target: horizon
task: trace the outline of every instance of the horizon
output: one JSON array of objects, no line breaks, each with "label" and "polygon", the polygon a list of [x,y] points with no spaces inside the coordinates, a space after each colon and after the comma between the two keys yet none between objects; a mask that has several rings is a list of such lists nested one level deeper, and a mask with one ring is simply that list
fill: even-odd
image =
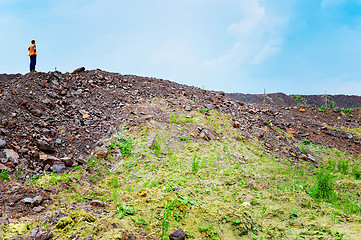
[{"label": "horizon", "polygon": [[[288,94],[283,92],[275,92],[255,93],[235,92],[225,92],[224,93],[228,94],[232,94],[253,95],[262,95],[267,94],[265,95],[278,94],[284,94],[288,96],[294,95],[307,96],[315,95],[316,96],[326,96],[324,95],[331,96],[343,96],[341,95],[348,96],[352,96],[361,97],[361,95],[351,94],[330,94],[326,93],[306,94],[292,93]],[[162,80],[178,83],[169,79],[165,79],[154,77],[143,76],[132,74],[123,74],[115,72],[112,72],[97,68],[98,69],[85,69],[85,71],[94,71],[99,70],[105,72],[118,74],[123,75],[132,75],[140,77],[151,78]],[[41,72],[37,71],[36,73],[41,73],[46,74],[58,72],[62,74],[71,73],[78,68],[74,68],[73,71],[62,72],[58,70],[51,71],[45,72]],[[29,72],[23,74],[21,73],[0,73],[0,75],[17,75],[19,74],[23,76],[27,74],[33,74]],[[189,85],[183,83],[179,83],[177,84],[182,84],[203,89],[202,88],[197,86]],[[212,90],[204,89],[208,91],[222,92],[224,91]]]},{"label": "horizon", "polygon": [[53,71],[70,72],[80,66],[90,69],[100,68],[104,71],[165,79],[179,83],[211,90],[232,93],[257,94],[282,92],[286,94],[315,95],[361,95],[361,0],[322,0],[312,1],[290,0],[228,0],[224,1],[208,0],[173,2],[162,0],[151,1],[139,0],[134,2],[110,0],[95,0],[87,1],[77,0],[51,1],[41,0],[34,2],[23,0],[3,0],[0,4],[0,36],[0,43],[3,47],[3,56],[0,60],[0,72],[11,74],[19,73],[24,74],[29,71],[29,60],[27,49],[32,39],[36,40],[38,55],[36,70],[43,72]]}]

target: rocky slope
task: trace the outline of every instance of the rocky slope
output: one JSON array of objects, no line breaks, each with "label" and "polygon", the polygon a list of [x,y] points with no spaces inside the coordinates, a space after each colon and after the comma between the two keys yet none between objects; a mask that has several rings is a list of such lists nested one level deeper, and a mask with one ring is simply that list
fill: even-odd
[{"label": "rocky slope", "polygon": [[[50,72],[46,73],[31,73],[23,75],[0,75],[0,169],[2,173],[8,172],[14,180],[9,184],[8,180],[0,182],[0,193],[2,197],[0,204],[0,224],[8,224],[16,219],[33,217],[42,214],[42,218],[50,218],[43,212],[55,202],[57,207],[69,208],[61,199],[49,197],[65,190],[71,192],[72,185],[78,186],[79,194],[86,194],[85,188],[91,188],[93,176],[101,176],[101,171],[94,169],[91,155],[103,159],[108,153],[108,148],[104,148],[104,140],[117,133],[121,128],[142,132],[144,127],[153,122],[159,123],[157,130],[173,122],[179,125],[179,138],[218,142],[228,138],[245,143],[259,142],[263,147],[265,153],[276,156],[278,162],[285,158],[293,164],[307,164],[317,167],[326,161],[323,156],[310,149],[306,151],[300,147],[299,143],[304,141],[329,149],[336,149],[352,156],[357,156],[361,153],[360,138],[361,113],[357,108],[346,113],[337,109],[327,109],[321,112],[319,108],[299,104],[293,99],[283,106],[284,101],[288,96],[279,94],[271,100],[278,106],[252,104],[247,102],[247,97],[236,100],[222,92],[210,91],[179,84],[166,80],[105,72],[99,69],[87,71],[82,67],[71,73]],[[205,125],[188,123],[187,119],[217,116],[216,111],[230,117],[214,127],[211,122]],[[50,175],[52,174],[73,173],[77,166],[84,166],[86,183],[74,182],[64,175]],[[87,209],[96,208],[93,212],[99,216],[110,212],[108,208],[98,209],[103,202],[81,202],[80,206]],[[54,227],[66,213],[55,211],[47,223]],[[232,155],[244,164],[248,158],[259,158],[258,154],[248,156]],[[51,235],[48,231],[38,229],[34,236],[40,235],[45,239]],[[26,186],[47,179],[53,184],[35,184],[35,190]],[[136,236],[150,239],[156,237],[137,232]],[[203,113],[203,117],[190,115],[196,112]],[[94,150],[98,147],[102,147],[103,154]],[[81,213],[82,217],[86,216],[92,222],[92,217]],[[208,228],[209,238],[214,233]],[[95,195],[102,194],[103,190],[99,190]],[[262,100],[263,96],[259,96],[257,101]],[[213,121],[224,118],[220,116]],[[187,123],[187,131],[183,124]],[[75,221],[75,217],[67,220]],[[247,187],[253,188],[254,183]],[[146,173],[136,173],[141,176]],[[52,176],[51,182],[47,177]],[[100,182],[100,178],[93,183]],[[224,127],[229,126],[231,131]]]},{"label": "rocky slope", "polygon": [[[330,106],[331,101],[335,102],[335,107],[342,108],[361,108],[361,96],[349,95],[300,95],[300,97],[306,101],[303,102],[310,106],[320,107],[324,105]],[[227,96],[233,98],[237,100],[242,101],[249,103],[260,104],[264,104],[280,106],[293,106],[299,104],[292,96],[281,93],[274,93],[263,95],[265,94],[252,94],[232,93],[228,93]]]}]

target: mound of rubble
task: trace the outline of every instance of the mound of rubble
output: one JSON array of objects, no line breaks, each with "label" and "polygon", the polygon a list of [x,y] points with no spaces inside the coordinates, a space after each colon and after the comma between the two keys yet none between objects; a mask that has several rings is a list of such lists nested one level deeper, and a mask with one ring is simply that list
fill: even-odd
[{"label": "mound of rubble", "polygon": [[[349,95],[343,95],[299,95],[304,101],[307,105],[312,106],[321,107],[322,105],[326,106],[330,106],[330,103],[333,102],[337,108],[361,108],[361,96]],[[235,99],[241,101],[249,103],[258,104],[265,104],[277,106],[293,106],[299,104],[291,95],[287,95],[283,93],[259,94],[254,94],[232,93],[227,93],[227,96]]]},{"label": "mound of rubble", "polygon": [[[303,156],[294,144],[297,140],[290,140],[278,132],[282,131],[293,135],[298,139],[306,139],[320,145],[342,149],[354,153],[360,153],[360,138],[342,130],[341,127],[356,128],[360,126],[361,112],[354,110],[350,116],[338,110],[328,110],[322,113],[316,108],[307,106],[302,109],[298,106],[288,107],[264,106],[242,102],[226,97],[223,92],[209,91],[195,87],[178,84],[167,80],[106,72],[98,69],[89,71],[80,67],[71,73],[50,72],[46,73],[30,73],[23,75],[0,75],[0,170],[7,170],[11,173],[19,173],[19,179],[25,180],[26,175],[40,175],[45,171],[63,172],[75,165],[86,163],[91,152],[97,145],[101,145],[103,137],[113,133],[119,125],[126,124],[133,126],[158,117],[156,112],[137,111],[137,107],[147,100],[155,98],[165,98],[170,105],[185,111],[209,108],[232,114],[234,122],[233,127],[238,128],[246,138],[257,138],[264,143],[268,150],[277,152],[296,161],[300,159],[314,161],[311,156]],[[181,101],[182,97],[188,99],[187,103]]]}]

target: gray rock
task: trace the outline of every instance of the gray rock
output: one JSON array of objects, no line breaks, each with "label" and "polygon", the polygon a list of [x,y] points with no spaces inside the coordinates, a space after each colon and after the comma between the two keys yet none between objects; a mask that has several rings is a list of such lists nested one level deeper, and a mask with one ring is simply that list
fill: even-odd
[{"label": "gray rock", "polygon": [[62,76],[61,78],[61,75],[56,72],[54,72],[53,75],[55,77],[59,80],[61,80]]},{"label": "gray rock", "polygon": [[313,161],[311,162],[316,162],[316,159],[313,155],[309,154],[308,155],[308,160]]},{"label": "gray rock", "polygon": [[7,224],[9,224],[9,219],[6,217],[0,217],[0,225]]},{"label": "gray rock", "polygon": [[10,149],[4,149],[3,154],[4,156],[7,160],[12,162],[16,164],[18,163],[19,156],[14,150]]},{"label": "gray rock", "polygon": [[58,161],[57,161],[53,164],[54,165],[50,167],[51,170],[57,173],[60,173],[64,171],[66,167],[64,162]]},{"label": "gray rock", "polygon": [[4,140],[0,139],[0,148],[4,148],[6,145],[7,144]]},{"label": "gray rock", "polygon": [[38,140],[37,145],[38,146],[40,150],[47,152],[53,152],[55,151],[54,147],[53,147],[47,142],[43,140]]},{"label": "gray rock", "polygon": [[24,238],[19,236],[18,237],[14,237],[6,240],[24,240]]},{"label": "gray rock", "polygon": [[208,141],[213,140],[215,137],[213,134],[206,129],[204,128],[201,132],[202,136],[204,133],[204,139]]},{"label": "gray rock", "polygon": [[184,240],[186,236],[186,233],[181,229],[179,229],[175,231],[170,234],[169,237],[170,240]]},{"label": "gray rock", "polygon": [[185,111],[191,111],[192,107],[190,106],[186,106],[185,109]]},{"label": "gray rock", "polygon": [[33,200],[33,205],[36,206],[40,205],[43,200],[43,197],[40,195],[36,196]]},{"label": "gray rock", "polygon": [[38,213],[43,211],[44,209],[45,211],[45,207],[41,206],[36,206],[38,207],[34,207],[33,210],[34,212]]},{"label": "gray rock", "polygon": [[30,233],[27,238],[29,238],[34,239],[40,231],[40,227],[38,225],[37,227],[33,229]]},{"label": "gray rock", "polygon": [[31,198],[24,198],[22,201],[26,204],[32,204],[34,200]]},{"label": "gray rock", "polygon": [[34,240],[45,240],[52,239],[53,235],[53,233],[51,232],[47,232],[43,231],[39,233],[36,235],[36,236]]},{"label": "gray rock", "polygon": [[18,186],[14,186],[13,188],[12,186],[11,192],[16,192],[21,188]]},{"label": "gray rock", "polygon": [[0,134],[2,135],[6,135],[10,132],[8,130],[1,128],[0,129]]},{"label": "gray rock", "polygon": [[94,124],[94,121],[90,120],[87,120],[85,121],[84,122],[85,125],[90,125]]}]

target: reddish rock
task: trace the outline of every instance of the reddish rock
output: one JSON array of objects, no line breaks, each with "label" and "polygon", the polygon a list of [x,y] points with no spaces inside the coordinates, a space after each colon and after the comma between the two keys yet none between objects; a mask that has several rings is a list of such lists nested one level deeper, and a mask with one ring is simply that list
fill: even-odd
[{"label": "reddish rock", "polygon": [[233,122],[233,127],[236,128],[240,128],[241,126],[241,125],[238,121],[234,121],[236,122]]},{"label": "reddish rock", "polygon": [[73,71],[73,74],[79,73],[85,71],[85,67],[81,67],[76,69]]}]

